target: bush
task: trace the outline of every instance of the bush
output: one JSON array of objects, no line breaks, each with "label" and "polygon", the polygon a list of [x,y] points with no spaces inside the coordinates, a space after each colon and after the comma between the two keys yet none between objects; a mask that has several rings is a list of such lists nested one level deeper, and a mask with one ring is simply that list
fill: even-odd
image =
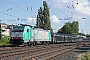
[{"label": "bush", "polygon": [[6,37],[2,37],[0,41],[0,46],[7,45],[8,45],[10,40],[10,36],[4,36]]},{"label": "bush", "polygon": [[90,60],[90,51],[88,52],[87,52],[84,54],[82,59],[80,60]]}]

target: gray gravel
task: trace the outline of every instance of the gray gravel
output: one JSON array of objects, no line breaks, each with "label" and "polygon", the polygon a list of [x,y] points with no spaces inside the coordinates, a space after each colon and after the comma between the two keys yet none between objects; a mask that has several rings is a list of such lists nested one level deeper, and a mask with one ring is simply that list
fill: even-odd
[{"label": "gray gravel", "polygon": [[56,57],[52,59],[49,60],[77,60],[76,56],[80,53],[78,53],[73,51],[69,52],[68,52],[62,55]]},{"label": "gray gravel", "polygon": [[[0,60],[20,60],[20,58],[23,58],[34,55],[46,52],[58,49],[59,48],[49,48],[50,49],[40,50],[39,50],[35,52],[30,52],[22,54],[12,56],[4,57],[0,58]],[[47,47],[44,46],[44,48],[48,48]],[[32,48],[33,48],[33,47],[32,46]],[[29,47],[29,49],[30,49],[30,48]]]},{"label": "gray gravel", "polygon": [[[90,46],[84,46],[82,48],[79,48],[69,52],[66,53],[65,54],[56,57],[49,60],[77,60],[77,57],[75,57],[81,53],[85,52],[90,49]],[[52,51],[52,50],[55,50],[60,48],[50,48],[46,50],[39,50],[35,52],[28,52],[29,53],[19,54],[19,55],[9,56],[9,57],[2,57],[2,58],[0,58],[0,60],[21,60],[21,58],[24,58],[29,56],[36,55],[36,54],[40,54],[45,52]],[[34,59],[30,59],[30,60],[43,60],[43,58],[50,56],[50,55],[54,55],[54,53],[52,53],[48,55],[45,55],[41,57],[38,57]],[[33,48],[37,47],[37,46],[31,48]],[[44,47],[47,48],[47,46]],[[64,46],[64,47],[67,47],[67,46]],[[38,46],[39,47],[39,46]],[[61,47],[61,46],[60,46]],[[63,46],[62,46],[63,47]]]},{"label": "gray gravel", "polygon": [[83,46],[83,47],[75,49],[75,50],[68,52],[64,54],[51,59],[49,60],[77,60],[77,55],[79,55],[79,54],[87,52],[89,49],[90,51],[90,46]]}]

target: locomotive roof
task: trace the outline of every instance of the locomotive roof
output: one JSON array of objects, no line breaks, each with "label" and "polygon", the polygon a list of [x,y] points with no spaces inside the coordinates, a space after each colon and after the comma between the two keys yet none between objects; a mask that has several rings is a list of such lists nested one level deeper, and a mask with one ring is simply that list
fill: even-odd
[{"label": "locomotive roof", "polygon": [[14,28],[24,28],[26,26],[14,26]]}]

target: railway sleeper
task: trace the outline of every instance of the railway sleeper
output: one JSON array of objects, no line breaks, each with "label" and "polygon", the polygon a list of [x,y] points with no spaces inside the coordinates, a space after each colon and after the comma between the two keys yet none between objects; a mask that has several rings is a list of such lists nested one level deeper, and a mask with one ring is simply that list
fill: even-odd
[{"label": "railway sleeper", "polygon": [[44,50],[52,47],[47,47],[49,48],[40,48],[32,50],[23,50],[24,52],[19,51],[16,53],[17,52],[12,52],[8,54],[9,53],[3,54],[5,55],[0,55],[0,57],[4,57],[9,56],[21,54],[29,52],[32,52],[40,50]]},{"label": "railway sleeper", "polygon": [[45,58],[42,60],[50,60],[50,59],[60,55],[66,53],[75,49],[76,48],[73,48],[69,50],[67,49],[66,51],[53,55]]},{"label": "railway sleeper", "polygon": [[[46,54],[52,53],[55,52],[62,50],[64,50],[68,48],[63,48],[61,49],[56,50],[43,53],[31,56],[30,56],[26,58],[22,58],[21,60],[26,60],[34,58],[45,55]],[[72,48],[73,48],[73,47],[72,46]]]}]

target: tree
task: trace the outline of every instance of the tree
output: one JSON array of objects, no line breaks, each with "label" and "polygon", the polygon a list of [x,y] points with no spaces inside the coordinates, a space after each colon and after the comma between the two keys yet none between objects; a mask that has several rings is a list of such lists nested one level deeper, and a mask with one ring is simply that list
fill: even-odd
[{"label": "tree", "polygon": [[44,25],[43,20],[43,16],[42,11],[43,13],[42,8],[41,6],[40,9],[39,8],[37,17],[36,26],[39,28],[43,28],[43,23]]},{"label": "tree", "polygon": [[77,35],[79,30],[79,26],[78,21],[74,21],[71,23],[72,22],[68,22],[60,29],[59,29],[57,33],[69,34],[73,35]]},{"label": "tree", "polygon": [[50,15],[48,6],[46,2],[47,1],[43,1],[44,10],[43,11],[43,15],[44,19],[43,17],[44,23],[44,29],[48,30],[48,28],[49,30],[51,26],[50,25]]},{"label": "tree", "polygon": [[75,35],[77,35],[79,30],[79,28],[78,21],[73,21],[71,26],[72,30],[72,34]]},{"label": "tree", "polygon": [[90,34],[86,34],[86,37],[89,38],[90,36]]},{"label": "tree", "polygon": [[47,1],[43,1],[43,10],[41,6],[40,9],[38,11],[37,19],[36,26],[40,28],[42,28],[46,30],[51,30],[49,31],[53,32],[53,28],[52,30],[50,20],[50,15],[49,8],[46,2]]},{"label": "tree", "polygon": [[86,35],[83,33],[78,33],[78,35],[85,36],[89,34],[86,34]]},{"label": "tree", "polygon": [[1,24],[0,26],[0,41],[1,39]]}]

